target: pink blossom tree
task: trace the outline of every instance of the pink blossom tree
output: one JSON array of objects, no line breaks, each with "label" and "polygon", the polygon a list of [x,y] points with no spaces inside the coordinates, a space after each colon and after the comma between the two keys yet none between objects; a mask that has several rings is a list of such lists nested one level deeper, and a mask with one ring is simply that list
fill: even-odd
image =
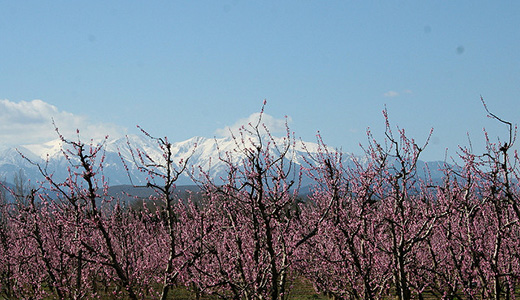
[{"label": "pink blossom tree", "polygon": [[[68,140],[57,131],[63,144],[62,153],[68,165],[69,176],[63,181],[59,181],[53,178],[53,173],[48,171],[47,166],[36,165],[46,180],[45,184],[48,188],[48,192],[39,192],[38,196],[43,204],[48,205],[50,217],[46,220],[47,224],[56,224],[58,228],[52,228],[45,240],[40,240],[37,234],[33,234],[38,247],[43,251],[45,243],[58,250],[53,256],[41,253],[44,264],[49,274],[50,286],[55,288],[58,298],[64,298],[59,285],[63,290],[74,289],[72,298],[81,298],[83,287],[86,279],[85,275],[99,267],[103,267],[103,272],[120,287],[125,290],[130,299],[138,299],[134,286],[135,281],[122,254],[122,247],[116,243],[109,222],[108,215],[100,205],[108,205],[113,199],[108,196],[108,186],[102,174],[104,157],[103,150],[104,143],[95,145],[81,142],[78,130],[78,137],[77,141]],[[69,285],[54,283],[58,280],[50,273],[51,265],[45,260],[65,256],[70,260],[69,264],[75,267],[75,284]],[[35,221],[35,231],[45,221]],[[34,217],[38,215],[34,210],[30,215]]]},{"label": "pink blossom tree", "polygon": [[448,218],[442,223],[439,240],[444,247],[439,247],[439,256],[444,256],[446,260],[445,266],[436,268],[436,272],[446,279],[450,279],[449,283],[443,280],[452,287],[447,295],[453,295],[459,287],[468,298],[480,297],[490,299],[501,299],[504,295],[508,300],[514,296],[518,274],[519,263],[517,254],[518,248],[519,223],[518,180],[518,156],[516,152],[511,155],[511,148],[514,144],[516,133],[511,123],[504,121],[489,111],[483,100],[484,106],[490,117],[508,126],[509,138],[504,142],[491,142],[486,132],[486,152],[481,155],[473,154],[471,148],[461,148],[460,155],[463,165],[456,170],[450,170],[451,178],[439,193],[438,199],[451,209]]},{"label": "pink blossom tree", "polygon": [[158,269],[165,269],[162,273],[162,285],[160,299],[165,300],[173,286],[178,284],[180,280],[187,283],[192,281],[186,277],[186,269],[194,263],[202,254],[201,242],[204,236],[204,219],[204,212],[199,207],[189,200],[185,204],[175,191],[176,187],[175,183],[181,174],[187,172],[188,162],[191,155],[177,162],[173,161],[173,152],[172,145],[166,137],[162,138],[153,137],[147,132],[141,129],[146,136],[156,142],[162,153],[161,158],[154,158],[141,149],[136,149],[128,142],[129,148],[132,154],[134,162],[140,171],[148,174],[146,186],[156,191],[156,195],[152,196],[152,200],[158,200],[162,205],[158,212],[164,214],[165,234],[157,251],[165,255],[157,258],[163,263]]},{"label": "pink blossom tree", "polygon": [[293,268],[296,261],[296,253],[305,242],[317,233],[317,224],[301,225],[298,192],[302,169],[290,160],[294,154],[295,142],[288,129],[284,138],[280,139],[274,138],[262,121],[263,107],[258,122],[249,124],[243,127],[236,133],[232,133],[235,146],[233,151],[221,153],[220,162],[227,166],[227,177],[221,179],[223,183],[217,183],[207,172],[203,187],[207,201],[206,208],[211,210],[208,214],[212,229],[208,228],[208,233],[204,245],[206,255],[196,262],[194,269],[201,290],[228,299],[284,299],[288,297],[291,284],[295,274]]},{"label": "pink blossom tree", "polygon": [[427,143],[423,147],[419,147],[414,140],[407,137],[404,130],[400,130],[397,137],[393,135],[385,110],[386,138],[384,145],[379,143],[369,135],[369,146],[365,149],[366,166],[355,160],[353,167],[343,167],[337,154],[327,154],[321,158],[322,174],[316,181],[320,184],[311,198],[319,206],[327,207],[328,199],[336,198],[320,235],[309,243],[309,256],[315,268],[310,274],[311,278],[320,289],[331,293],[338,298],[361,299],[373,299],[387,293],[391,286],[400,300],[411,299],[413,290],[420,298],[428,285],[423,276],[416,276],[427,261],[428,254],[424,252],[424,245],[432,235],[434,226],[446,213],[436,210],[434,197],[425,182],[417,177],[417,163],[420,155]]},{"label": "pink blossom tree", "polygon": [[385,284],[389,279],[388,271],[384,268],[389,258],[376,247],[375,238],[378,226],[375,222],[377,213],[377,201],[381,199],[382,185],[380,179],[385,168],[385,160],[378,160],[375,152],[371,152],[372,158],[365,167],[357,158],[353,160],[353,166],[343,166],[343,153],[329,150],[319,137],[320,151],[314,161],[309,163],[311,174],[316,184],[309,198],[309,204],[304,206],[302,215],[305,219],[305,223],[313,224],[323,212],[328,212],[324,221],[320,224],[317,235],[312,239],[308,240],[304,249],[301,253],[301,273],[313,282],[317,290],[339,299],[374,299],[384,293]]}]

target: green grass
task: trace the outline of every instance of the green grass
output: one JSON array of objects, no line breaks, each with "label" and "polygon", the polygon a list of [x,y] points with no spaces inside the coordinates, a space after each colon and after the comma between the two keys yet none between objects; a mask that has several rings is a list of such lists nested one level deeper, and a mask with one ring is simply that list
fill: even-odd
[{"label": "green grass", "polygon": [[[300,278],[295,281],[293,286],[289,293],[288,298],[290,300],[330,300],[325,295],[317,294],[314,290],[310,282],[304,278]],[[175,287],[170,291],[168,299],[175,300],[192,300],[197,299],[195,292],[183,286]],[[423,300],[431,300],[438,299],[440,298],[429,292],[425,292],[423,295]],[[218,300],[219,298],[215,296],[201,294],[198,299],[203,300]],[[110,292],[101,296],[101,300],[109,300],[122,299],[113,296]],[[395,296],[390,295],[384,298],[386,300],[396,300]],[[143,299],[150,300],[158,298],[150,295]],[[520,289],[516,294],[516,296],[520,298]],[[0,295],[0,300],[6,299],[5,296]],[[54,300],[54,297],[50,297],[44,300]],[[462,295],[460,299],[465,299]],[[159,286],[157,286],[157,290],[159,290]]]},{"label": "green grass", "polygon": [[[303,279],[297,279],[294,285],[289,294],[289,300],[327,300],[328,298],[322,295],[317,294],[314,290],[311,284],[307,280]],[[182,287],[176,287],[172,292],[169,299],[182,300],[191,300],[196,299],[194,292],[190,291],[186,288]],[[215,300],[219,298],[215,296],[201,295],[200,300]]]},{"label": "green grass", "polygon": [[[328,298],[322,295],[317,294],[314,290],[311,283],[303,278],[296,280],[294,285],[289,294],[289,300],[327,300]],[[179,287],[175,287],[170,291],[168,299],[175,300],[191,300],[196,299],[196,294],[192,291],[187,288],[182,286],[177,286]],[[220,299],[216,296],[214,296],[201,294],[199,300],[215,300]],[[107,294],[102,296],[101,300],[108,300],[119,299],[109,294]],[[149,300],[155,299],[153,296],[148,296],[144,299]]]}]

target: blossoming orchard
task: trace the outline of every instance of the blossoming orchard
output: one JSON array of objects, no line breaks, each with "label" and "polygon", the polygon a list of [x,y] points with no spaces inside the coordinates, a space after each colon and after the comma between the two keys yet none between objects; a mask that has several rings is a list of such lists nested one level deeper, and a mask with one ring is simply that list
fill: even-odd
[{"label": "blossoming orchard", "polygon": [[[290,299],[296,282],[306,281],[319,293],[335,299],[515,299],[520,279],[520,160],[514,148],[516,128],[488,111],[489,115],[508,129],[506,141],[487,140],[487,152],[477,154],[466,148],[460,147],[458,163],[444,164],[441,181],[419,175],[417,163],[429,140],[418,142],[390,124],[385,111],[386,126],[385,139],[379,142],[368,132],[368,142],[363,146],[364,154],[351,165],[343,165],[342,152],[332,150],[318,137],[320,151],[299,165],[290,160],[296,140],[288,129],[283,143],[277,143],[259,118],[258,123],[249,125],[234,133],[235,150],[221,153],[218,159],[226,164],[227,176],[215,180],[206,170],[189,164],[191,160],[173,161],[170,141],[166,138],[158,138],[143,131],[145,135],[156,142],[163,152],[161,160],[150,157],[144,149],[137,149],[129,142],[128,146],[139,169],[148,175],[147,187],[156,193],[138,207],[130,206],[108,193],[108,179],[103,177],[104,144],[92,144],[62,136],[64,158],[68,163],[68,179],[59,182],[45,165],[37,165],[44,179],[40,185],[29,189],[10,189],[3,195],[0,209],[0,299],[173,299],[173,292],[181,287],[197,298],[248,299]],[[189,174],[201,189],[186,199],[181,199],[174,183],[180,174]],[[312,179],[310,193],[300,194],[303,176]]]}]

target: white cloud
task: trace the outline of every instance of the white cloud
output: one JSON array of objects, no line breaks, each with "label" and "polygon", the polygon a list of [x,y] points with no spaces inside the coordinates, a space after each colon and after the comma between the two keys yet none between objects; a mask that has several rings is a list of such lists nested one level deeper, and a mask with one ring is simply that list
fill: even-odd
[{"label": "white cloud", "polygon": [[395,91],[391,90],[384,93],[383,96],[385,97],[389,97],[391,98],[400,96],[402,94],[410,95],[414,93],[411,90],[407,89],[406,89],[401,92],[402,93]]},{"label": "white cloud", "polygon": [[58,138],[52,123],[53,118],[62,135],[73,140],[77,135],[75,130],[79,129],[81,138],[86,141],[91,139],[98,140],[107,135],[114,137],[118,137],[124,134],[124,129],[116,125],[104,123],[91,123],[86,116],[77,115],[64,111],[60,111],[57,107],[40,100],[13,102],[5,99],[0,101],[0,145],[17,145],[41,143],[49,141]]},{"label": "white cloud", "polygon": [[399,96],[399,93],[395,91],[391,91],[393,90],[389,91],[383,94],[386,97],[395,97]]},{"label": "white cloud", "polygon": [[[231,135],[231,133],[238,134],[239,130],[244,126],[247,128],[251,128],[248,124],[255,126],[258,122],[261,113],[254,113],[246,118],[240,119],[233,125],[218,129],[215,132],[216,135],[226,137]],[[289,123],[292,121],[291,117],[284,118],[280,119],[275,118],[269,114],[263,113],[262,115],[261,124],[264,124],[272,134],[280,133],[286,131],[286,122]],[[262,130],[261,133],[264,134],[263,126],[259,126]]]}]

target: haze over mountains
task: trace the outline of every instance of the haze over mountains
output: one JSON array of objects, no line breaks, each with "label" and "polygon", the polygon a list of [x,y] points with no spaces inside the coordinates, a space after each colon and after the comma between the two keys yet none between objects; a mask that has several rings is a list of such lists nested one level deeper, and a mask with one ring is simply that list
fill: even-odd
[{"label": "haze over mountains", "polygon": [[[23,145],[4,149],[0,151],[0,180],[12,183],[15,175],[22,169],[25,177],[34,184],[43,179],[36,164],[46,168],[48,172],[53,174],[54,179],[61,181],[66,178],[69,165],[62,152],[62,142],[58,139],[42,144]],[[188,173],[194,174],[195,178],[200,177],[200,170],[208,172],[213,179],[225,178],[227,167],[219,158],[229,154],[234,162],[238,162],[243,158],[243,154],[237,151],[237,143],[232,137],[214,138],[195,137],[179,142],[172,142],[173,161],[177,163],[189,157],[189,171],[182,174],[177,182],[178,185],[189,185],[194,183]],[[158,145],[157,141],[143,135],[130,135],[124,138],[108,140],[104,146],[105,156],[102,173],[110,186],[131,184],[138,185],[145,184],[147,175],[139,171],[132,154],[136,155],[135,148],[145,152],[153,159],[161,162],[163,152]],[[308,162],[313,163],[313,157],[320,151],[320,147],[317,143],[296,141],[293,153],[289,153],[285,158],[297,165],[308,166]],[[423,176],[426,165],[434,179],[442,177],[442,172],[438,171],[441,162],[420,162],[418,166],[419,176]],[[343,154],[344,165],[351,165],[354,156],[348,153]],[[285,142],[284,138],[275,137],[274,141],[281,146]],[[276,155],[276,149],[272,148],[272,154]],[[303,185],[311,183],[303,179]],[[124,168],[128,165],[128,173]],[[363,160],[362,156],[356,158]],[[26,158],[22,157],[21,152]]]}]

